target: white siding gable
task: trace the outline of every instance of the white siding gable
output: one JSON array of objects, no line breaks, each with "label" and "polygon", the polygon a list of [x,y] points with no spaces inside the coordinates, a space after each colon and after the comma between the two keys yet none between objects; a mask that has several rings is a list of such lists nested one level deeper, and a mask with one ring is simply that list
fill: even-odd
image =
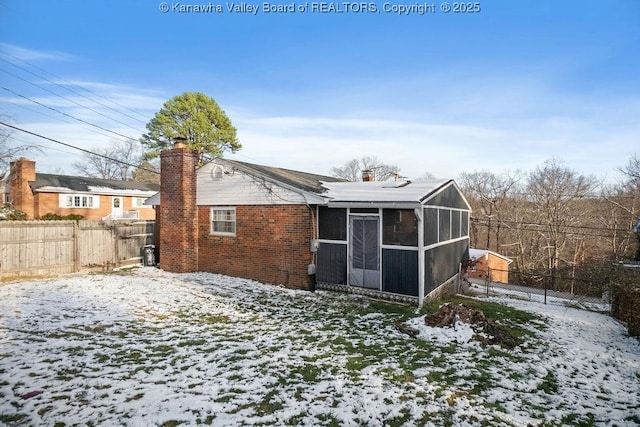
[{"label": "white siding gable", "polygon": [[228,170],[223,168],[221,164],[213,162],[201,167],[197,172],[197,204],[206,206],[215,205],[221,206],[250,205],[304,204],[307,202],[302,194],[282,187],[273,182],[264,179],[251,176],[238,170]]}]

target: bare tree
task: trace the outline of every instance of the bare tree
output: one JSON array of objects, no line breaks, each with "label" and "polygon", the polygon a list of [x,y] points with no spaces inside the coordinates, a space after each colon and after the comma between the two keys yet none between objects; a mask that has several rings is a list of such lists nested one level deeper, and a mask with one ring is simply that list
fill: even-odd
[{"label": "bare tree", "polygon": [[627,176],[630,180],[638,182],[640,185],[640,158],[637,154],[633,154],[629,160],[627,165],[619,169],[623,174]]},{"label": "bare tree", "polygon": [[160,180],[159,165],[157,162],[147,160],[143,160],[139,165],[133,172],[132,177],[133,180],[139,182],[160,184]]},{"label": "bare tree", "polygon": [[577,233],[576,227],[580,225],[586,213],[579,202],[596,188],[597,182],[594,177],[582,175],[564,166],[557,159],[551,159],[535,169],[529,176],[527,189],[536,214],[536,223],[543,224],[539,232],[547,244],[542,248],[546,254],[545,268],[551,273],[554,289],[557,270],[561,259],[560,255],[569,241],[568,237]]},{"label": "bare tree", "polygon": [[492,248],[497,252],[501,252],[501,231],[504,225],[503,221],[511,194],[520,180],[519,172],[497,175],[488,171],[477,171],[473,172],[464,172],[460,175],[459,182],[463,193],[467,195],[474,211],[477,219],[481,219],[487,228],[484,242],[480,242],[477,227],[474,243],[491,250]]},{"label": "bare tree", "polygon": [[334,176],[353,182],[362,181],[363,171],[371,171],[376,181],[387,181],[400,178],[399,170],[398,166],[385,164],[375,156],[365,156],[360,159],[353,159],[345,163],[343,166],[331,168],[331,171]]},{"label": "bare tree", "polygon": [[[16,144],[12,137],[13,132],[10,128],[0,125],[0,178],[9,172],[10,162],[22,156],[28,152],[40,151],[40,148],[33,144],[26,143],[20,144]],[[6,120],[6,117],[1,118]]]},{"label": "bare tree", "polygon": [[414,180],[417,182],[426,181],[437,179],[437,177],[433,174],[430,172],[425,172],[424,174]]},{"label": "bare tree", "polygon": [[82,161],[73,163],[74,169],[79,173],[85,176],[107,179],[122,180],[132,180],[135,169],[141,162],[142,150],[139,142],[133,139],[129,139],[125,141],[114,140],[110,146],[102,148],[94,148],[89,150],[96,154],[85,154]]}]

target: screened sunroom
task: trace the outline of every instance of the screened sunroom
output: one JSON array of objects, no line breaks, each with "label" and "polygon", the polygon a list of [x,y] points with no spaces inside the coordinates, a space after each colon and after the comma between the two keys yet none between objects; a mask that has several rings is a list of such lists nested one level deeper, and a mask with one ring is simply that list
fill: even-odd
[{"label": "screened sunroom", "polygon": [[453,180],[433,180],[424,182],[340,182],[322,183],[328,191],[323,195],[329,199],[328,203],[317,208],[318,236],[316,278],[317,288],[334,289],[420,303],[434,290],[457,274],[461,265],[468,259],[470,206]]}]

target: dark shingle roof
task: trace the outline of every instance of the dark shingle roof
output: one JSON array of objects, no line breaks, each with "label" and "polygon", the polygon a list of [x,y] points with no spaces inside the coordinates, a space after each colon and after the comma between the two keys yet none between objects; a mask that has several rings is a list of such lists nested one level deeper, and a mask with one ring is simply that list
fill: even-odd
[{"label": "dark shingle roof", "polygon": [[322,187],[321,182],[343,182],[344,180],[340,178],[326,176],[286,169],[266,166],[242,162],[234,160],[222,159],[225,162],[246,172],[256,174],[291,186],[306,191],[316,193],[321,193],[326,190]]},{"label": "dark shingle roof", "polygon": [[86,192],[90,191],[89,187],[104,187],[117,190],[159,191],[160,187],[158,184],[129,181],[112,180],[96,178],[73,176],[50,174],[36,173],[36,180],[29,183],[31,187],[34,191],[44,187],[63,187],[75,191],[79,191]]}]

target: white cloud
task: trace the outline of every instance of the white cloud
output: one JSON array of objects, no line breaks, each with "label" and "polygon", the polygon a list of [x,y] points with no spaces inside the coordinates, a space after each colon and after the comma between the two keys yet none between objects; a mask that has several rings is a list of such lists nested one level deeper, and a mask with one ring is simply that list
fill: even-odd
[{"label": "white cloud", "polygon": [[0,50],[6,56],[8,56],[7,60],[16,59],[23,61],[69,61],[75,58],[71,55],[63,52],[55,51],[41,51],[29,49],[7,43],[0,42]]}]

